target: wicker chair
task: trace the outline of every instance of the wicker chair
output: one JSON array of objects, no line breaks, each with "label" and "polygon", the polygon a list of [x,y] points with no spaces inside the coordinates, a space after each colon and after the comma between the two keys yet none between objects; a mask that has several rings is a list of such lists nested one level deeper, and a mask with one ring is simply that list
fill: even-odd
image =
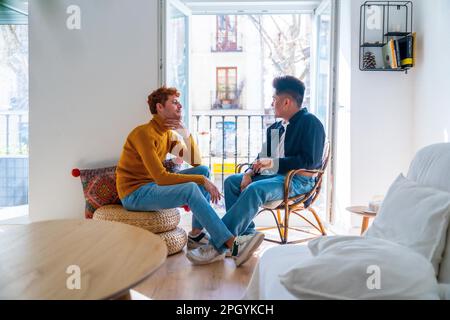
[{"label": "wicker chair", "polygon": [[[262,227],[256,229],[262,231],[269,230],[277,228],[280,236],[280,241],[271,239],[266,236],[265,240],[281,244],[298,243],[306,241],[319,236],[326,236],[326,231],[320,218],[312,206],[319,196],[323,180],[323,176],[326,170],[330,154],[330,145],[328,141],[324,147],[324,152],[321,169],[315,170],[311,170],[301,169],[289,171],[286,176],[284,187],[284,199],[265,203],[257,214],[258,215],[264,212],[271,212],[276,222],[276,226],[270,227]],[[316,182],[313,188],[310,192],[292,197],[288,197],[291,183],[294,176],[303,173],[316,174]],[[295,227],[289,225],[290,214],[294,214],[304,220],[320,233],[318,234]],[[311,238],[288,242],[288,230],[293,230],[314,235]],[[316,223],[312,222],[304,216],[303,212],[310,212],[313,216]],[[244,167],[251,165],[247,163],[236,166],[236,173],[240,173]],[[282,209],[284,212],[284,218],[281,213]]]}]

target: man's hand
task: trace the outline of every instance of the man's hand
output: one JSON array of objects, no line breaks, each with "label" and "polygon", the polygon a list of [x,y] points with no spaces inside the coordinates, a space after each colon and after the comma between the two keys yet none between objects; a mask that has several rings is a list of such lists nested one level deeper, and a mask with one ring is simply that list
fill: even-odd
[{"label": "man's hand", "polygon": [[257,160],[253,163],[252,168],[255,173],[259,173],[263,170],[265,169],[269,169],[273,168],[274,164],[273,165],[273,160],[269,158],[263,158]]},{"label": "man's hand", "polygon": [[252,183],[252,178],[250,174],[246,173],[247,174],[244,174],[242,179],[240,187],[241,191],[241,193],[244,189],[248,188],[246,187]]},{"label": "man's hand", "polygon": [[207,191],[211,196],[211,199],[212,203],[217,204],[221,198],[221,195],[218,189],[209,179],[205,178],[205,182],[204,186]]},{"label": "man's hand", "polygon": [[181,119],[165,119],[164,124],[164,126],[168,129],[173,130],[184,129],[184,125]]},{"label": "man's hand", "polygon": [[178,133],[185,139],[187,139],[190,135],[189,129],[185,128],[183,121],[179,119],[166,119],[164,122],[165,127],[170,130],[174,130]]}]

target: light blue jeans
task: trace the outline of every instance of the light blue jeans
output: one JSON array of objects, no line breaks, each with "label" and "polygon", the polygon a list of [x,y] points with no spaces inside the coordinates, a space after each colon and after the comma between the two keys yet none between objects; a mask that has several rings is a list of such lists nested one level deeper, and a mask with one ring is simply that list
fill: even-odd
[{"label": "light blue jeans", "polygon": [[[254,182],[247,187],[242,193],[239,189],[243,174],[229,176],[225,181],[225,203],[227,212],[221,220],[210,204],[210,196],[204,187],[192,182],[167,186],[160,186],[155,183],[150,183],[142,186],[121,200],[124,207],[131,211],[149,211],[179,207],[187,204],[193,212],[192,227],[200,229],[205,228],[210,235],[210,242],[219,252],[223,252],[227,249],[224,243],[233,236],[254,233],[255,226],[252,221],[261,205],[265,202],[282,199],[284,190],[284,175],[260,176],[254,177]],[[290,196],[304,193],[310,191],[314,184],[314,178],[296,176],[293,180]],[[180,171],[184,174],[199,174],[209,177],[209,168],[204,165]]]},{"label": "light blue jeans", "polygon": [[[150,183],[142,186],[122,199],[122,204],[127,210],[134,211],[150,211],[180,207],[187,204],[193,212],[192,227],[200,229],[205,228],[210,235],[211,244],[220,252],[227,250],[223,243],[234,236],[227,228],[210,204],[210,196],[203,186],[200,186],[193,182],[164,186],[160,186],[155,183]],[[209,168],[205,166],[199,166],[180,171],[181,174],[196,174],[203,175],[209,178]]]},{"label": "light blue jeans", "polygon": [[[250,234],[255,232],[255,225],[253,220],[261,206],[267,202],[283,199],[284,193],[284,185],[285,175],[261,175],[253,177],[251,184],[241,192],[240,187],[243,178],[243,174],[237,174],[229,177],[225,180],[224,187],[224,192],[226,209],[226,213],[222,220],[225,224],[230,232],[235,235]],[[289,196],[291,197],[311,191],[315,183],[315,178],[300,176],[295,176],[292,182]]]}]

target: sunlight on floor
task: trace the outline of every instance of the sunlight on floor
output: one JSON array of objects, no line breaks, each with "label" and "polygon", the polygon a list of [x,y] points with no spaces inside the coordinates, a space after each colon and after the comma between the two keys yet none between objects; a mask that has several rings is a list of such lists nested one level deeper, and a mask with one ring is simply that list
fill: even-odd
[{"label": "sunlight on floor", "polygon": [[24,205],[22,206],[8,207],[4,207],[0,208],[0,224],[18,224],[29,223],[28,213],[29,211],[29,207],[28,205]]}]

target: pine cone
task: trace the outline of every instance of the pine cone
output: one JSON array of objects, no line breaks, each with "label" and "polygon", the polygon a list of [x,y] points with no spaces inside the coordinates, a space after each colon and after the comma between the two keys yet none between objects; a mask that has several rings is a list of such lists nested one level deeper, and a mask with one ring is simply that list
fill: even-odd
[{"label": "pine cone", "polygon": [[375,54],[371,52],[367,52],[364,54],[363,61],[363,68],[366,69],[375,69],[376,67],[376,61]]}]

